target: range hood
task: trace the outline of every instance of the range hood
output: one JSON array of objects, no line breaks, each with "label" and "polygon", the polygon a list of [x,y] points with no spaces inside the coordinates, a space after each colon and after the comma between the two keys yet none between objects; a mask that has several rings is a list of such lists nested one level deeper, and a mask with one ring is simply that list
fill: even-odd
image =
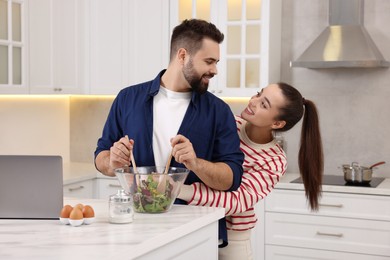
[{"label": "range hood", "polygon": [[329,0],[329,25],[324,30],[298,59],[289,63],[291,67],[318,68],[366,68],[389,67],[390,62],[386,61],[364,27],[363,23],[364,13],[364,0]]}]

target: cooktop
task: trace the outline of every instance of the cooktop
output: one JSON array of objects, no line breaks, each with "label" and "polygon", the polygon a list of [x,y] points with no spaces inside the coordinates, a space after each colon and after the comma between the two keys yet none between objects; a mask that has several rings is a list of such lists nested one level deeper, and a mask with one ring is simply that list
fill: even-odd
[{"label": "cooktop", "polygon": [[[376,187],[386,178],[374,177],[373,177],[369,183],[348,183],[344,180],[344,176],[330,175],[323,175],[323,179],[322,184],[325,185],[347,186],[369,187],[375,188]],[[302,183],[302,181],[301,177],[300,177],[290,182],[293,183]]]}]

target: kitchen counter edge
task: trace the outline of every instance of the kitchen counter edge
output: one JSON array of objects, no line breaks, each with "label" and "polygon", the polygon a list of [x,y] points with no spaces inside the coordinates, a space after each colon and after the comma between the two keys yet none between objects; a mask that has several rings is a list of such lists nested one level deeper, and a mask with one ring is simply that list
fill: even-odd
[{"label": "kitchen counter edge", "polygon": [[[322,191],[324,192],[347,193],[356,194],[369,195],[390,196],[390,178],[386,178],[376,187],[368,187],[348,186],[326,185],[322,185]],[[304,190],[304,187],[302,183],[292,183],[290,182],[301,176],[297,173],[286,173],[281,179],[275,186],[275,189],[283,189],[300,190]]]}]

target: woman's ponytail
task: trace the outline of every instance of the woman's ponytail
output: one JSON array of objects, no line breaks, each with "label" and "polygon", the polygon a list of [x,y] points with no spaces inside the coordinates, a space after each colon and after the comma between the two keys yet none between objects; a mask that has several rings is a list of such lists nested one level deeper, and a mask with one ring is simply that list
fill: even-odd
[{"label": "woman's ponytail", "polygon": [[323,154],[323,150],[319,125],[319,120],[317,110],[315,105],[312,101],[303,99],[305,109],[303,119],[301,133],[300,148],[299,150],[298,163],[305,190],[305,194],[312,210],[318,210],[319,204],[318,202],[322,191],[322,180],[324,163]]},{"label": "woman's ponytail", "polygon": [[322,180],[324,163],[323,154],[323,150],[319,125],[319,119],[316,107],[313,102],[302,97],[299,91],[293,87],[280,81],[278,84],[285,98],[286,102],[285,106],[280,109],[277,120],[283,120],[287,123],[282,129],[278,129],[278,131],[286,131],[290,129],[303,118],[300,145],[298,159],[298,163],[301,176],[304,185],[306,197],[312,210],[318,210],[319,202],[322,190]]}]

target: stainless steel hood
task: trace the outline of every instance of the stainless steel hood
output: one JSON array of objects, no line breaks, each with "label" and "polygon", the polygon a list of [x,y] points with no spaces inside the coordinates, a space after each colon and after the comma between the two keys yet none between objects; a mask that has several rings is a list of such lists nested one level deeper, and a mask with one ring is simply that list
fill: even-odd
[{"label": "stainless steel hood", "polygon": [[324,30],[298,59],[290,63],[290,67],[321,68],[366,68],[389,67],[390,62],[386,61],[366,30],[363,25],[364,9],[364,0],[329,0],[329,25]]}]

